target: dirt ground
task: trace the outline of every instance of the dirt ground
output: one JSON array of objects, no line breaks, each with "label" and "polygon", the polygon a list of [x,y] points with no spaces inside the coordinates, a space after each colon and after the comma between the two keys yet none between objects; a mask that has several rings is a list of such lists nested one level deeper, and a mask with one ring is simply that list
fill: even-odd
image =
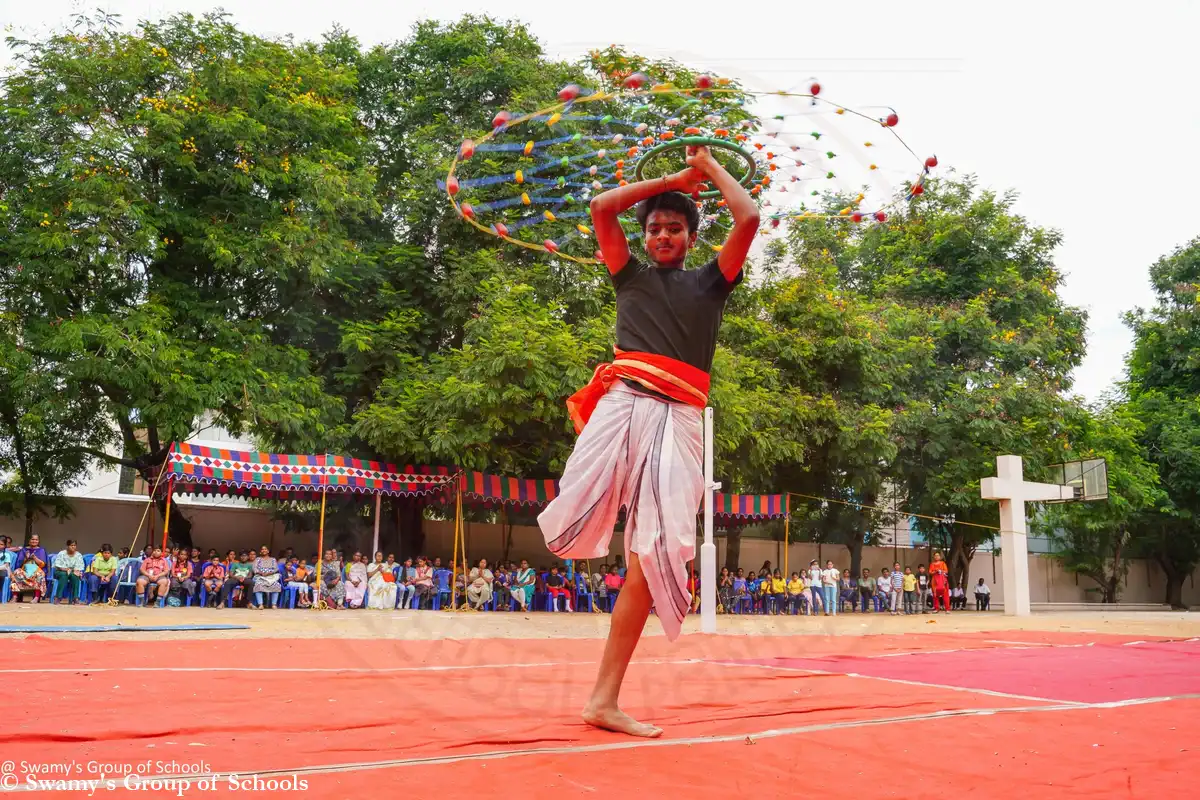
[{"label": "dirt ground", "polygon": [[[245,625],[246,630],[73,633],[36,633],[61,638],[149,640],[264,638],[322,638],[423,640],[601,638],[607,635],[609,616],[598,613],[560,613],[458,612],[346,610],[329,611],[106,607],[75,607],[6,603],[0,610],[0,626],[102,626]],[[1178,638],[1200,636],[1200,612],[1101,612],[1039,613],[1026,618],[1009,617],[997,612],[960,611],[949,614],[902,616],[849,613],[833,617],[773,616],[718,616],[718,633],[730,635],[797,636],[861,636],[878,634],[1041,631],[1078,632]],[[700,632],[700,617],[692,615],[685,621],[684,634]],[[661,626],[652,618],[646,627],[646,636],[662,636]],[[31,633],[4,633],[0,639],[23,638]]]}]

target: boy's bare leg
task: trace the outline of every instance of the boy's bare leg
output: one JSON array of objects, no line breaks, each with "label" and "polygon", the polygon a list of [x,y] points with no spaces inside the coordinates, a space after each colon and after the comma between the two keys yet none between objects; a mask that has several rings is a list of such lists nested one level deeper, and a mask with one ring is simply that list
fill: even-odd
[{"label": "boy's bare leg", "polygon": [[662,735],[662,729],[633,720],[618,707],[618,697],[627,668],[649,615],[652,599],[637,554],[630,554],[625,583],[621,591],[611,618],[610,631],[593,692],[583,712],[584,721],[593,726],[635,736],[653,738]]}]

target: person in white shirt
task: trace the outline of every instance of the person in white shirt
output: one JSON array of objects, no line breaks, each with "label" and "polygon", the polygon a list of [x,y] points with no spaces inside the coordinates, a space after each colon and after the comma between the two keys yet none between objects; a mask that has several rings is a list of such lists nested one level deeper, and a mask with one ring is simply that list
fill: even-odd
[{"label": "person in white shirt", "polygon": [[989,609],[990,603],[990,589],[986,584],[984,578],[981,577],[974,589],[977,611],[985,611]]},{"label": "person in white shirt", "polygon": [[815,615],[818,606],[821,606],[825,614],[828,615],[828,609],[824,607],[823,602],[824,593],[823,586],[822,572],[817,561],[812,559],[809,566],[806,583],[810,592],[809,615]]},{"label": "person in white shirt", "polygon": [[821,571],[821,578],[826,615],[836,615],[839,606],[838,595],[838,586],[841,575],[840,571],[835,567],[832,560],[828,560],[825,569]]}]

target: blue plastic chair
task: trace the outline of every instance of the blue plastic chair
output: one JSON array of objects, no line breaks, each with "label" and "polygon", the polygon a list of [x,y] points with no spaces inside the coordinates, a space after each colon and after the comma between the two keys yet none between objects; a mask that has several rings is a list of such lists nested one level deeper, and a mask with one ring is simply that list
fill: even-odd
[{"label": "blue plastic chair", "polygon": [[593,611],[593,593],[590,589],[585,578],[580,574],[576,572],[575,579],[575,589],[576,587],[574,608],[579,611],[582,606],[580,599],[586,600],[588,612]]},{"label": "blue plastic chair", "polygon": [[436,586],[436,590],[433,596],[432,607],[434,611],[441,610],[442,600],[442,595],[446,594],[448,603],[451,593],[450,580],[451,570],[442,569],[434,572],[434,578]]},{"label": "blue plastic chair", "polygon": [[116,575],[113,595],[119,604],[126,597],[131,600],[138,574],[140,570],[141,559],[133,556],[119,560]]}]

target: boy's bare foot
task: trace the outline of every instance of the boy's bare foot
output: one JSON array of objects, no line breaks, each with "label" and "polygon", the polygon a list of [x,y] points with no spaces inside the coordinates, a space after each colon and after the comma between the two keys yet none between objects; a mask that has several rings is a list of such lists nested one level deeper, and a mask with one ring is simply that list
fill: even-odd
[{"label": "boy's bare foot", "polygon": [[649,738],[656,738],[662,735],[662,729],[635,720],[616,707],[597,707],[589,706],[583,711],[582,718],[587,724],[603,729],[638,737]]}]

